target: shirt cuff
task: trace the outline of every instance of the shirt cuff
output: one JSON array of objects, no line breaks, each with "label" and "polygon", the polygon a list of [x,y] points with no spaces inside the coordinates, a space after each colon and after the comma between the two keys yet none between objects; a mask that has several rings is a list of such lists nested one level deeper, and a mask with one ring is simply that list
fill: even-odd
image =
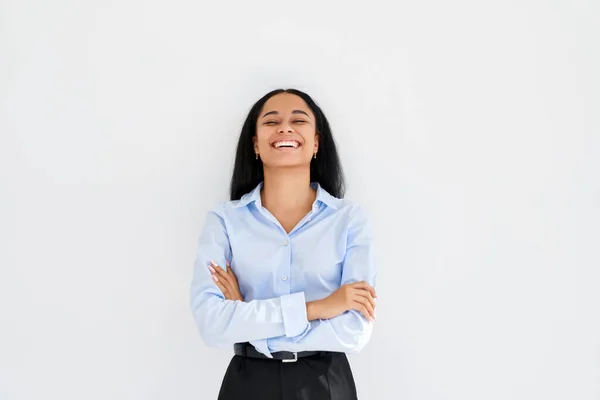
[{"label": "shirt cuff", "polygon": [[309,326],[309,322],[307,318],[306,302],[304,292],[295,293],[281,296],[281,304],[285,333],[285,337],[293,337],[301,334],[307,330]]},{"label": "shirt cuff", "polygon": [[269,350],[268,343],[267,339],[262,339],[260,340],[250,341],[249,343],[253,346],[254,346],[256,350],[265,355],[269,358],[274,358]]}]

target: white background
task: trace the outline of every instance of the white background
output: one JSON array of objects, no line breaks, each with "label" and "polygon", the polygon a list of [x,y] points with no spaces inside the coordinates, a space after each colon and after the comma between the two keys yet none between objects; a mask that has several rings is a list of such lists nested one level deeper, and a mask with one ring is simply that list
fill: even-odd
[{"label": "white background", "polygon": [[205,347],[197,332],[187,303],[196,243],[207,210],[226,197],[236,142],[244,117],[254,101],[274,87],[295,87],[311,93],[330,119],[349,181],[347,197],[364,205],[375,223],[379,259],[378,320],[371,342],[361,353],[350,357],[361,399],[406,400],[600,400],[600,78],[600,17],[598,1],[423,1],[378,3],[253,1],[233,3],[186,1],[0,1],[0,7],[0,247],[0,399],[141,399],[214,399],[232,353]]}]

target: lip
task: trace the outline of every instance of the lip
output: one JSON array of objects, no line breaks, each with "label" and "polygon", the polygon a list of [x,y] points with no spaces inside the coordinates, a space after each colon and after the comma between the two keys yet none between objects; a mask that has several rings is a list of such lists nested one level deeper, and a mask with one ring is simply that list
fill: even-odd
[{"label": "lip", "polygon": [[275,151],[284,152],[290,152],[297,151],[301,146],[296,147],[298,148],[285,147],[277,148],[273,147],[273,148]]},{"label": "lip", "polygon": [[[302,148],[302,143],[299,139],[291,137],[287,138],[283,138],[279,137],[271,142],[270,145],[272,148],[278,151],[293,151],[298,150],[301,146]],[[275,145],[277,143],[283,141],[293,141],[299,144],[296,148],[284,147],[276,148]]]}]

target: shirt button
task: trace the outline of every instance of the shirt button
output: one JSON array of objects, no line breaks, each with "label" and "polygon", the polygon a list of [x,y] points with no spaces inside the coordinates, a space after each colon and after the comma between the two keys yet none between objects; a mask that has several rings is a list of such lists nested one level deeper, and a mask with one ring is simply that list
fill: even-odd
[{"label": "shirt button", "polygon": [[288,277],[286,276],[288,275],[283,275],[282,278],[283,281],[286,281]]},{"label": "shirt button", "polygon": [[289,240],[286,239],[284,242],[284,245],[287,246],[289,245]]}]

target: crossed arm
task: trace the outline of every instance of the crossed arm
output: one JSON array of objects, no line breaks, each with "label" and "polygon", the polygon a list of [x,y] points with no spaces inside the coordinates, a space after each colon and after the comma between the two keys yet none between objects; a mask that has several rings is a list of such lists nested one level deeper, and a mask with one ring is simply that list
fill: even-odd
[{"label": "crossed arm", "polygon": [[[338,290],[331,295],[323,299],[306,303],[307,315],[308,321],[319,319],[329,319],[337,316],[345,311],[354,310],[358,311],[369,321],[375,321],[375,303],[374,299],[377,298],[374,288],[370,286],[366,281],[359,282],[342,285]],[[208,267],[212,274],[212,278],[217,286],[223,294],[226,300],[240,301],[244,301],[239,288],[237,278],[231,268],[228,261],[226,261],[226,269],[223,269],[212,260]]]},{"label": "crossed arm", "polygon": [[[230,258],[229,239],[222,219],[215,211],[208,214],[199,240],[192,284],[190,304],[200,333],[204,341],[210,346],[225,347],[239,342],[268,341],[270,347],[284,346],[289,349],[292,344],[299,349],[317,348],[323,350],[352,352],[359,351],[368,341],[372,328],[368,319],[374,316],[375,303],[373,299],[376,274],[373,257],[371,228],[362,210],[358,209],[349,227],[348,244],[343,267],[341,287],[329,297],[313,302],[306,302],[304,292],[300,292],[264,300],[243,301],[233,272],[228,268],[226,260]],[[212,261],[212,272],[209,267]]]}]

